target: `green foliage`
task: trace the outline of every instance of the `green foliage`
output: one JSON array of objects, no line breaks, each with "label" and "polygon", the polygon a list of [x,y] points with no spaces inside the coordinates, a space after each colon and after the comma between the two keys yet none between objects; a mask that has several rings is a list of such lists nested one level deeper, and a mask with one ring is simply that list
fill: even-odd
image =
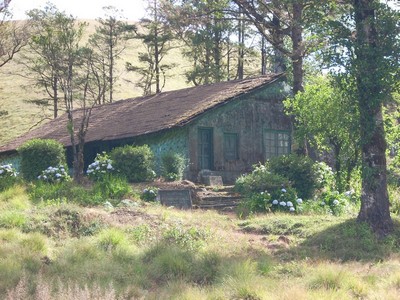
[{"label": "green foliage", "polygon": [[102,199],[122,199],[133,193],[131,187],[125,178],[117,177],[119,176],[108,175],[103,177],[100,181],[96,182],[93,188],[93,195],[99,195]]},{"label": "green foliage", "polygon": [[144,201],[150,202],[155,201],[157,196],[158,190],[158,188],[154,187],[148,187],[146,188],[145,188],[140,196],[140,198]]},{"label": "green foliage", "polygon": [[45,182],[52,183],[68,181],[71,179],[64,167],[63,165],[58,166],[60,167],[55,167],[49,166],[46,170],[42,171],[42,174],[38,176],[38,179],[43,181]]},{"label": "green foliage", "polygon": [[36,203],[41,202],[51,203],[52,202],[56,203],[61,202],[72,202],[79,203],[83,205],[92,205],[99,204],[103,201],[100,196],[93,195],[90,190],[83,187],[72,182],[60,182],[52,184],[41,182],[37,182],[31,185],[28,190],[31,200]]},{"label": "green foliage", "polygon": [[193,227],[186,228],[178,224],[169,228],[163,232],[163,240],[167,245],[174,244],[178,246],[183,249],[190,250],[190,251],[199,250],[203,246],[205,241],[209,238],[210,234],[208,231],[200,229]]},{"label": "green foliage", "polygon": [[94,162],[89,165],[86,173],[87,173],[88,177],[94,181],[100,181],[105,177],[106,177],[113,173],[114,169],[112,165],[112,160],[110,159],[108,154],[104,152],[97,154],[95,159]]},{"label": "green foliage", "polygon": [[113,149],[110,155],[113,162],[115,168],[122,176],[126,177],[129,182],[141,182],[150,180],[154,179],[155,175],[154,171],[152,169],[154,156],[151,150],[148,145],[138,146],[132,146],[126,145],[126,146]]},{"label": "green foliage", "polygon": [[169,152],[164,154],[161,158],[162,162],[162,170],[164,178],[168,181],[174,181],[182,179],[184,168],[185,170],[185,158],[181,155],[177,153],[171,152]]},{"label": "green foliage", "polygon": [[317,179],[316,175],[314,171],[314,163],[310,158],[303,156],[293,154],[289,155],[285,155],[277,157],[271,158],[268,165],[268,169],[273,173],[277,174],[287,179],[292,185],[295,189],[299,197],[306,199],[312,198],[314,192],[317,185]]},{"label": "green foliage", "polygon": [[51,166],[58,166],[66,163],[65,152],[62,144],[54,140],[46,139],[34,139],[25,143],[17,149],[19,154],[21,157],[21,172],[25,180],[31,181],[35,180],[42,172],[44,170]]},{"label": "green foliage", "polygon": [[13,168],[11,164],[7,164],[5,165],[0,165],[0,192],[1,192],[13,186],[17,181],[17,173],[15,169],[16,168]]},{"label": "green foliage", "polygon": [[283,187],[289,187],[289,181],[285,178],[280,175],[275,174],[270,171],[267,166],[260,164],[253,166],[253,170],[251,174],[241,176],[236,180],[235,185],[235,190],[245,196],[249,195],[253,193],[259,193],[267,191],[269,192],[279,190]]},{"label": "green foliage", "polygon": [[297,93],[295,97],[284,101],[286,112],[294,116],[296,123],[296,129],[295,134],[300,143],[306,140],[320,153],[327,152],[331,152],[334,156],[335,162],[336,182],[336,186],[340,189],[349,179],[353,169],[357,167],[358,163],[358,152],[359,134],[358,125],[359,115],[358,108],[355,104],[354,100],[347,90],[352,87],[341,78],[337,78],[336,81],[328,77],[316,77],[311,79],[311,82],[305,87],[305,91]]}]

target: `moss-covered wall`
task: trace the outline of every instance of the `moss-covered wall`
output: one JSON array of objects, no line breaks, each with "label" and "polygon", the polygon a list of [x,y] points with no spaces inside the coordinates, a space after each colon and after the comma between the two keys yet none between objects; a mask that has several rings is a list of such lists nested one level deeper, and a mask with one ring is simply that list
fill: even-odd
[{"label": "moss-covered wall", "polygon": [[[212,128],[213,132],[213,160],[214,170],[225,178],[224,180],[230,182],[240,175],[251,170],[252,165],[259,162],[264,162],[264,155],[263,134],[265,129],[290,131],[290,120],[283,112],[283,106],[282,101],[287,93],[286,86],[282,83],[278,82],[259,90],[242,96],[237,99],[215,109],[203,115],[192,124],[189,129],[189,158],[192,163],[190,166],[189,172],[191,179],[196,179],[197,175],[200,170],[198,162],[198,128]],[[238,137],[238,159],[227,161],[224,156],[224,133],[236,133]]]}]

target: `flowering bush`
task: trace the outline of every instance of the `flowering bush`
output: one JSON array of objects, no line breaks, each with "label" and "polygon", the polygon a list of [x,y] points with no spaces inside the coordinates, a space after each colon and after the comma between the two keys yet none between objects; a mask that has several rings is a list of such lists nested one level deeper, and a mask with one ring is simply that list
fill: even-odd
[{"label": "flowering bush", "polygon": [[51,183],[62,182],[70,180],[70,177],[66,171],[63,165],[58,166],[60,167],[55,167],[49,166],[46,170],[42,171],[42,174],[38,176],[38,179],[43,181],[46,182]]},{"label": "flowering bush", "polygon": [[157,188],[153,187],[148,187],[146,188],[145,188],[140,196],[141,199],[148,202],[153,201],[155,201],[157,196],[158,190]]},{"label": "flowering bush", "polygon": [[302,207],[303,200],[302,199],[297,197],[295,190],[291,188],[282,188],[279,192],[279,196],[273,198],[270,202],[270,209],[273,211],[281,211],[294,213],[295,212],[300,212]]},{"label": "flowering bush", "polygon": [[288,180],[279,175],[270,172],[266,166],[261,164],[253,165],[253,171],[249,174],[240,176],[236,181],[235,186],[235,190],[242,194],[244,197],[248,197],[255,193],[260,193],[264,191],[272,191],[279,190],[283,186],[288,186],[289,184]]},{"label": "flowering bush", "polygon": [[109,157],[105,152],[102,152],[97,154],[95,159],[93,163],[91,163],[88,167],[87,172],[86,172],[89,178],[95,181],[101,181],[109,174],[113,173],[114,169],[113,164],[112,166],[112,161]]},{"label": "flowering bush", "polygon": [[332,170],[332,168],[325,163],[323,162],[316,162],[313,167],[316,175],[316,186],[318,189],[322,189],[326,188],[328,189],[333,188],[335,182],[334,173]]},{"label": "flowering bush", "polygon": [[9,187],[10,187],[16,182],[17,176],[18,175],[15,169],[15,168],[12,167],[12,164],[7,164],[5,165],[0,165],[0,191],[7,189]]}]

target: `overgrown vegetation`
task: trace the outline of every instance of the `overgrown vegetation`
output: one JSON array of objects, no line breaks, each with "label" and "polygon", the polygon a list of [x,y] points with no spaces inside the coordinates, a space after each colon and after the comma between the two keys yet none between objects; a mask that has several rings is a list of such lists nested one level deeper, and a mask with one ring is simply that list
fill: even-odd
[{"label": "overgrown vegetation", "polygon": [[21,172],[24,178],[29,181],[36,180],[40,174],[50,166],[55,167],[65,164],[66,161],[64,148],[62,144],[54,140],[48,139],[34,139],[25,143],[20,147],[18,148],[18,152],[21,158]]},{"label": "overgrown vegetation", "polygon": [[141,146],[133,146],[125,145],[127,146],[119,147],[115,148],[110,154],[114,166],[118,171],[120,175],[124,177],[130,182],[139,182],[151,180],[155,178],[155,173],[152,168],[153,168],[153,163],[154,156],[149,146],[145,145]]},{"label": "overgrown vegetation", "polygon": [[[27,299],[31,298],[50,299],[85,299],[92,297],[114,299],[148,298],[191,299],[221,298],[226,299],[294,299],[330,299],[337,297],[348,299],[367,298],[387,299],[399,297],[397,286],[400,271],[396,258],[399,254],[400,222],[396,217],[395,233],[379,241],[367,225],[358,223],[346,214],[342,217],[299,215],[276,213],[242,220],[208,211],[178,211],[133,199],[138,205],[132,208],[87,208],[64,201],[48,201],[32,202],[22,185],[17,186],[0,193],[0,251],[2,258],[0,262],[0,297],[6,299]],[[289,289],[278,288],[289,283]]]}]

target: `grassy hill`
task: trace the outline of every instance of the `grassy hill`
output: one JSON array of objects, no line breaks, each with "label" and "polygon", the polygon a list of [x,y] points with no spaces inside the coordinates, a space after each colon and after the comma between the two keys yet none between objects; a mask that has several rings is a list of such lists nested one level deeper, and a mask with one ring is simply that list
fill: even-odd
[{"label": "grassy hill", "polygon": [[[0,69],[0,110],[4,110],[8,111],[8,115],[0,117],[0,145],[18,136],[30,129],[46,117],[51,117],[51,112],[44,111],[28,101],[31,100],[40,99],[44,97],[43,91],[34,85],[34,81],[30,78],[24,66],[18,62],[21,58],[21,55],[16,55],[15,59]],[[130,62],[134,65],[138,64],[137,53],[145,49],[139,41],[133,40],[128,43],[126,50],[117,64],[117,73],[119,78],[115,88],[114,99],[119,100],[142,95],[142,90],[135,85],[140,79],[139,74],[125,71],[125,63]],[[188,86],[184,76],[184,71],[188,66],[188,62],[181,56],[179,48],[174,48],[165,59],[165,63],[175,63],[179,65],[169,72],[164,91],[179,89]],[[95,31],[96,21],[85,20],[89,23],[87,30],[87,35]]]}]

